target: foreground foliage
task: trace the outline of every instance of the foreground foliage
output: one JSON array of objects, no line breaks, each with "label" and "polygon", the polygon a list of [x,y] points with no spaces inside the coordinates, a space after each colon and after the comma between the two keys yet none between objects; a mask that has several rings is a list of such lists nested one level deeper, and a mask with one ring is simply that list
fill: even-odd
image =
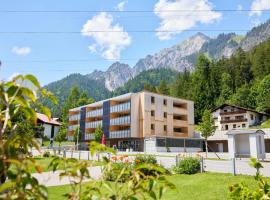
[{"label": "foreground foliage", "polygon": [[173,169],[174,172],[181,174],[194,174],[199,172],[200,168],[200,162],[199,158],[191,157],[183,157],[185,158],[181,158],[179,162],[177,164]]},{"label": "foreground foliage", "polygon": [[229,191],[230,189],[231,196],[230,194],[231,199],[236,200],[252,200],[254,199],[259,200],[263,200],[270,199],[270,183],[265,180],[260,173],[260,169],[263,168],[262,164],[254,158],[252,158],[250,164],[252,166],[256,169],[256,174],[254,178],[256,180],[257,184],[258,187],[254,190],[250,190],[250,188],[244,183],[238,183],[234,185],[230,186]]}]

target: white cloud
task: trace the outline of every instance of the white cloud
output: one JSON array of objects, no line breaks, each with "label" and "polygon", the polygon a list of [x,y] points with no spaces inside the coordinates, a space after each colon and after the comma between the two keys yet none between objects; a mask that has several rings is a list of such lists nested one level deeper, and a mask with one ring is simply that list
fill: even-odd
[{"label": "white cloud", "polygon": [[243,9],[243,6],[240,4],[237,5],[237,10],[240,11],[244,10]]},{"label": "white cloud", "polygon": [[252,11],[250,12],[250,16],[256,15],[259,16],[261,15],[263,11],[261,10],[265,10],[270,9],[270,0],[254,0],[251,5],[251,9]]},{"label": "white cloud", "polygon": [[124,9],[125,4],[129,1],[123,1],[119,3],[116,7],[117,10],[119,11],[123,11]]},{"label": "white cloud", "polygon": [[105,12],[102,12],[86,22],[83,27],[81,31],[82,36],[87,36],[93,38],[95,41],[95,43],[89,46],[90,51],[92,52],[96,52],[101,54],[101,56],[107,59],[119,59],[120,57],[121,51],[126,47],[131,44],[131,38],[128,33],[124,31],[123,27],[118,24],[113,24],[113,16]]},{"label": "white cloud", "polygon": [[[157,16],[161,19],[160,26],[155,31],[161,31],[156,34],[160,40],[166,40],[171,38],[175,35],[193,27],[198,23],[209,24],[207,23],[212,23],[222,17],[222,14],[219,12],[213,11],[213,5],[207,0],[173,0],[175,1],[167,0],[159,0],[159,2],[155,4],[154,11]],[[163,12],[169,10],[185,10],[182,12]],[[165,32],[171,30],[178,30],[175,32]],[[195,11],[197,10],[204,10],[202,11]]]},{"label": "white cloud", "polygon": [[30,53],[31,52],[31,48],[29,47],[21,47],[15,46],[12,48],[12,52],[18,55],[20,55],[24,56]]}]

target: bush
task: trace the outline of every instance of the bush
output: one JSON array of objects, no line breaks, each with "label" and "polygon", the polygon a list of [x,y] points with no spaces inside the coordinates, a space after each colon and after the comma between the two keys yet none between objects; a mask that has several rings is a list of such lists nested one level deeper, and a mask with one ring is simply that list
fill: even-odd
[{"label": "bush", "polygon": [[136,170],[140,171],[142,173],[146,176],[156,176],[162,174],[169,174],[169,171],[164,168],[164,167],[157,164],[157,161],[155,156],[149,155],[137,155],[135,158],[133,165],[135,169]]},{"label": "bush", "polygon": [[50,157],[50,152],[49,151],[45,151],[43,154],[43,157]]},{"label": "bush", "polygon": [[197,173],[200,169],[200,160],[197,158],[191,157],[188,157],[181,159],[178,163],[176,167],[175,166],[174,170],[176,173],[185,174],[193,174]]},{"label": "bush", "polygon": [[119,178],[118,182],[126,182],[129,178],[131,175],[131,168],[132,168],[130,164],[128,163],[118,162],[120,163],[112,163],[110,167],[106,169],[103,173],[103,178],[108,181],[117,181],[117,179],[120,174],[124,168],[126,169],[122,176]]},{"label": "bush", "polygon": [[151,155],[138,155],[135,157],[134,164],[134,165],[143,164],[141,163],[146,164],[157,164],[157,160],[156,160],[155,156]]}]

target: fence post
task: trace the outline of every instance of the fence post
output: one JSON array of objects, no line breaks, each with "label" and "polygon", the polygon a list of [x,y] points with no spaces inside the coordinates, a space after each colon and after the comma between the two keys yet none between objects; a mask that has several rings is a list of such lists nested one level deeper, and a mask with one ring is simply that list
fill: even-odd
[{"label": "fence post", "polygon": [[175,158],[176,166],[178,165],[178,156],[177,154]]},{"label": "fence post", "polygon": [[201,162],[201,173],[205,172],[204,171],[204,159],[202,155],[200,160]]},{"label": "fence post", "polygon": [[235,177],[236,175],[236,167],[235,158],[232,158],[232,173]]},{"label": "fence post", "polygon": [[90,152],[88,150],[88,160],[90,160]]},{"label": "fence post", "polygon": [[73,158],[73,150],[71,150],[71,158]]},{"label": "fence post", "polygon": [[81,157],[81,151],[79,151],[79,161]]},{"label": "fence post", "polygon": [[66,149],[64,147],[63,152],[63,157],[66,158]]}]

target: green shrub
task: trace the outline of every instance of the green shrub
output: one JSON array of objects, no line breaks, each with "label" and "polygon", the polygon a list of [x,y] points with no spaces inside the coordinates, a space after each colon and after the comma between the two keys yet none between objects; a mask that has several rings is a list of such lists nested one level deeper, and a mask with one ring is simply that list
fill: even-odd
[{"label": "green shrub", "polygon": [[185,174],[193,174],[197,173],[200,169],[200,160],[197,158],[191,157],[188,157],[181,159],[178,163],[176,167],[175,166],[174,170],[176,173]]},{"label": "green shrub", "polygon": [[119,176],[123,169],[125,169],[122,175],[118,180],[118,182],[126,182],[129,178],[131,175],[131,170],[132,166],[128,163],[118,162],[120,163],[112,163],[110,167],[106,168],[104,172],[103,173],[103,178],[108,181],[117,181],[118,176]]},{"label": "green shrub", "polygon": [[143,164],[141,163],[146,164],[157,164],[157,161],[155,156],[151,155],[138,155],[135,157],[134,164],[134,165]]},{"label": "green shrub", "polygon": [[156,176],[162,174],[169,174],[169,171],[164,168],[164,167],[157,164],[157,161],[155,156],[151,155],[137,155],[135,158],[133,165],[135,169],[136,170],[140,171],[142,173],[146,176]]},{"label": "green shrub", "polygon": [[50,152],[49,151],[45,151],[43,154],[43,157],[50,157]]}]

